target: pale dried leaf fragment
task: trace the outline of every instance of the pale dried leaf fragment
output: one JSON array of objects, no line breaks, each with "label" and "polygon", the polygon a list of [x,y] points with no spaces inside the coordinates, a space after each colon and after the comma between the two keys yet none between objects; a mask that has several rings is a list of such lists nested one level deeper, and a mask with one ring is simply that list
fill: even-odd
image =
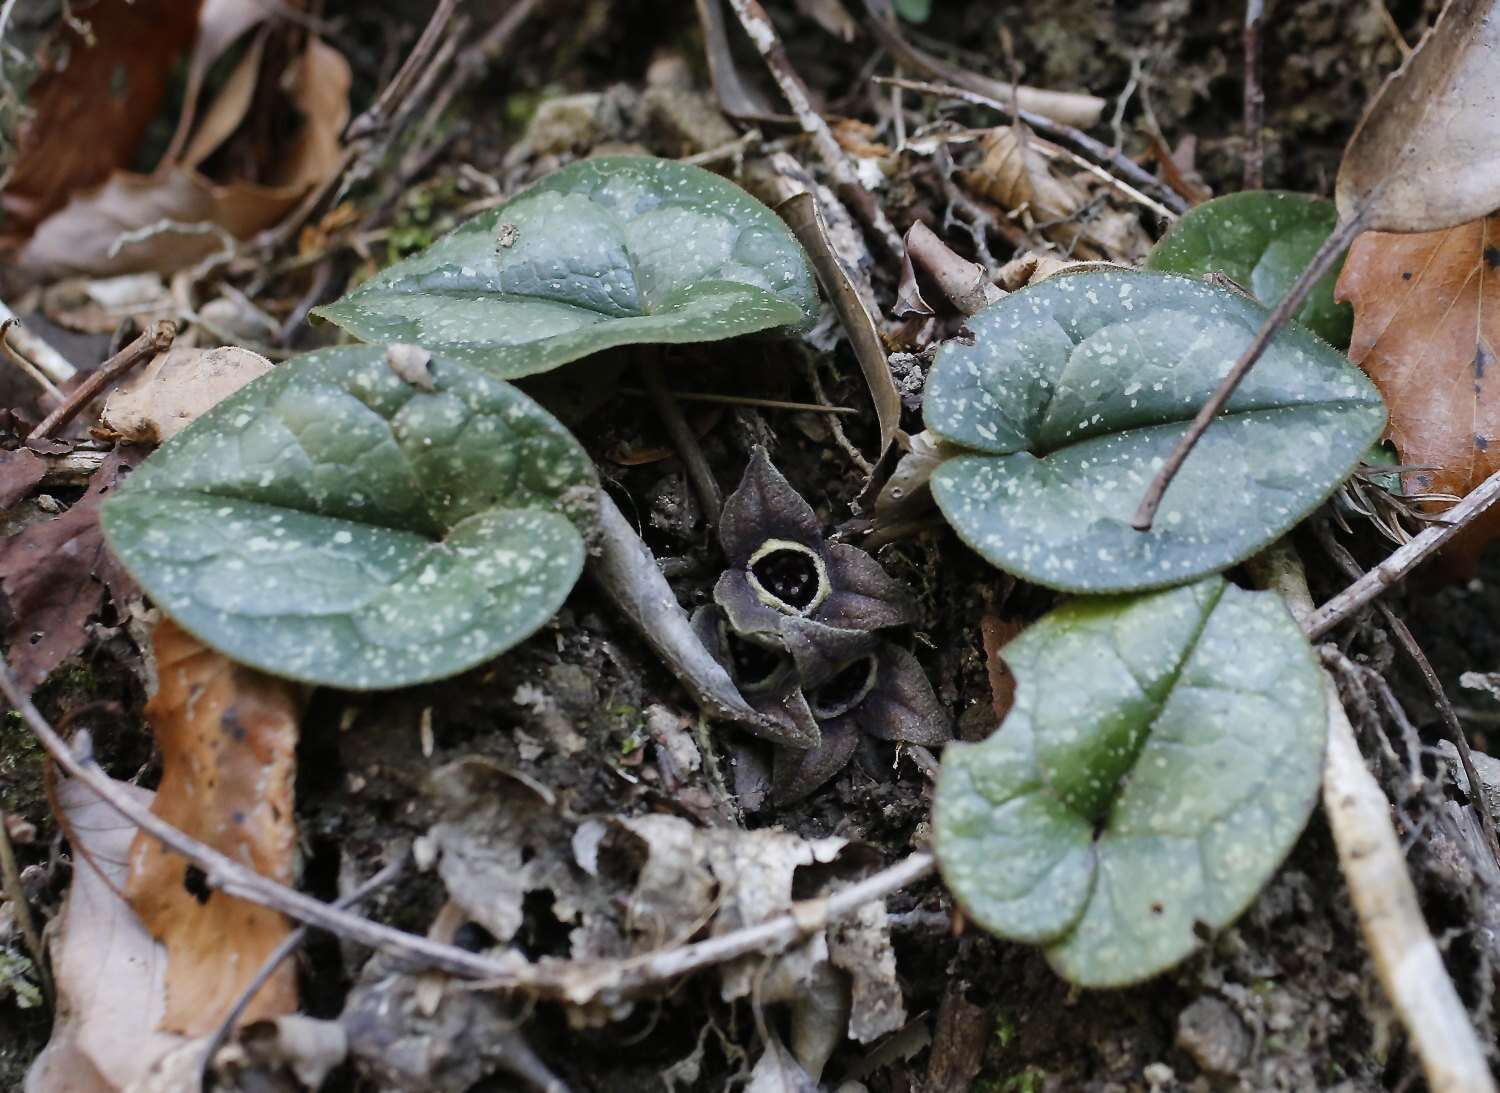
[{"label": "pale dried leaf fragment", "polygon": [[1347,145],[1334,192],[1342,221],[1362,214],[1367,229],[1398,232],[1425,232],[1454,227],[1500,209],[1500,0],[1449,0],[1431,31],[1381,89]]},{"label": "pale dried leaf fragment", "polygon": [[[283,885],[295,880],[296,846],[293,789],[300,700],[293,685],[242,666],[203,645],[167,618],[152,635],[160,687],[145,709],[162,755],[163,776],[152,810],[168,822]],[[207,889],[200,872],[142,832],[132,846],[126,895],[147,926],[168,948],[167,1005],[161,1027],[195,1036],[213,1031],[290,928],[281,913]],[[244,1010],[244,1024],[297,1009],[295,967],[285,962]]]},{"label": "pale dried leaf fragment", "polygon": [[818,1083],[809,1075],[781,1042],[773,1037],[767,1044],[765,1051],[751,1073],[745,1093],[818,1093]]},{"label": "pale dried leaf fragment", "polygon": [[[28,1072],[24,1093],[117,1093],[147,1073],[155,1061],[181,1043],[181,1038],[157,1030],[165,1008],[166,953],[119,894],[127,875],[127,856],[137,829],[83,784],[67,780],[58,783],[56,797],[74,853],[74,875],[64,906],[51,935],[52,964],[58,990],[58,1007],[51,1038]],[[149,805],[153,793],[122,782],[119,790]]]},{"label": "pale dried leaf fragment", "polygon": [[96,434],[112,439],[156,445],[170,439],[218,402],[273,368],[272,363],[258,353],[232,345],[209,349],[176,347],[157,357],[110,393],[106,400]]}]

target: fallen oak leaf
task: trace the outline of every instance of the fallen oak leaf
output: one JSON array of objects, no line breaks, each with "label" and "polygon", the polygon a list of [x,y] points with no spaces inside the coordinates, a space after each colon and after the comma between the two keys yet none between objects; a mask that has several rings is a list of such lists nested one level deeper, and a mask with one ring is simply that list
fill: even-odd
[{"label": "fallen oak leaf", "polygon": [[[174,826],[281,884],[291,884],[295,871],[296,835],[292,794],[300,701],[295,686],[238,664],[203,645],[166,618],[152,635],[160,687],[145,708],[162,756],[163,773],[152,811]],[[142,831],[132,846],[126,895],[149,930],[167,947],[168,960],[163,1028],[191,1035],[211,1033],[291,927],[280,912],[209,889],[200,871]],[[284,962],[248,1004],[242,1018],[244,1024],[297,1010],[295,968]]]},{"label": "fallen oak leaf", "polygon": [[139,449],[117,448],[94,473],[84,496],[59,517],[27,528],[0,547],[0,589],[9,605],[8,660],[22,685],[31,688],[42,682],[59,664],[82,649],[88,641],[87,623],[102,607],[106,587],[117,606],[133,596],[136,585],[105,546],[98,522],[98,507],[145,454]]},{"label": "fallen oak leaf", "polygon": [[[1464,495],[1500,467],[1500,373],[1495,352],[1500,343],[1500,214],[1452,228],[1419,234],[1364,233],[1354,243],[1335,291],[1338,299],[1353,304],[1355,319],[1349,354],[1377,385],[1391,412],[1385,437],[1394,444],[1403,463],[1425,469],[1406,476],[1417,492]],[[1490,509],[1446,548],[1448,558],[1464,570],[1472,566],[1484,544],[1500,533],[1500,511]]]}]

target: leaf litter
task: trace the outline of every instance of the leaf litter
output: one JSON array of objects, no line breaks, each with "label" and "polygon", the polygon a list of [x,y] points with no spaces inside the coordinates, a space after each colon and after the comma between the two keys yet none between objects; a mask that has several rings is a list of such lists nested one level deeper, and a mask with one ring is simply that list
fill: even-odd
[{"label": "leaf litter", "polygon": [[[938,529],[923,487],[885,524],[879,564],[919,605],[860,657],[903,657],[930,696],[907,706],[906,719],[932,735],[865,731],[882,720],[855,701],[856,730],[818,727],[850,764],[793,803],[768,788],[771,751],[788,752],[735,734],[731,724],[776,737],[766,701],[791,702],[791,690],[754,691],[763,663],[742,649],[738,657],[711,640],[726,623],[703,608],[723,562],[692,519],[658,519],[683,452],[630,466],[608,464],[606,488],[585,507],[619,518],[578,525],[597,579],[500,661],[483,661],[452,682],[427,685],[396,700],[356,699],[325,688],[315,696],[300,745],[281,742],[276,764],[295,746],[318,759],[303,770],[311,793],[295,804],[278,790],[284,812],[315,819],[303,847],[314,858],[301,884],[330,895],[331,857],[342,879],[364,872],[359,858],[390,853],[389,838],[418,834],[416,859],[430,869],[381,901],[371,918],[398,920],[433,940],[493,954],[516,965],[568,968],[607,958],[654,960],[790,913],[808,924],[805,934],[777,956],[739,956],[701,978],[595,997],[588,1006],[543,1005],[536,1009],[382,954],[367,960],[352,944],[308,949],[308,983],[353,983],[338,1020],[313,1023],[306,1032],[320,1044],[300,1056],[289,1016],[259,1048],[245,1033],[220,1056],[237,1058],[254,1080],[270,1072],[311,1085],[346,1057],[356,1080],[377,1088],[464,1089],[506,1071],[516,1084],[558,1090],[595,1087],[596,1069],[623,1089],[631,1077],[706,1088],[886,1090],[927,1075],[931,1089],[966,1089],[979,1080],[1016,1085],[1037,1081],[1042,1068],[1067,1087],[1106,1076],[1168,1083],[1168,1067],[1143,1046],[1150,1038],[1119,1033],[1137,1010],[1160,1030],[1178,1020],[1176,999],[1207,991],[1236,1001],[1235,1019],[1262,1029],[1245,983],[1271,974],[1279,1006],[1335,966],[1359,986],[1357,941],[1322,918],[1321,896],[1281,915],[1338,938],[1276,968],[1293,943],[1266,942],[1256,926],[1276,914],[1253,909],[1244,935],[1229,927],[1212,954],[1171,974],[1163,990],[1140,992],[1141,1007],[1064,994],[1033,957],[954,923],[953,903],[936,884],[871,900],[825,923],[818,908],[884,862],[920,848],[927,837],[936,750],[956,719],[962,736],[976,740],[1006,714],[1013,632],[1037,624],[1054,600],[1035,586],[998,576]],[[241,337],[311,347],[332,332],[297,326],[307,308],[337,296],[349,267],[354,284],[409,250],[419,250],[456,220],[499,203],[571,157],[613,140],[611,151],[703,154],[701,162],[764,197],[791,185],[816,194],[828,239],[873,324],[878,351],[849,355],[847,332],[829,315],[801,341],[720,342],[712,353],[676,348],[644,351],[685,366],[671,377],[682,394],[803,398],[787,363],[815,352],[833,401],[863,408],[860,367],[887,412],[870,421],[868,411],[846,422],[843,454],[904,436],[921,404],[933,348],[945,338],[971,340],[935,294],[936,313],[891,318],[896,272],[873,260],[849,186],[825,186],[830,164],[796,162],[801,149],[734,130],[664,55],[648,75],[648,96],[632,87],[573,97],[565,108],[537,112],[569,123],[560,138],[542,142],[540,120],[504,164],[460,127],[434,124],[443,111],[396,115],[389,139],[414,144],[384,172],[361,177],[379,194],[347,188],[290,265],[280,243],[245,243],[239,255],[182,272],[171,286],[139,297],[142,317],[154,308],[186,308],[185,353]],[[1107,259],[1133,261],[1161,229],[1132,199],[1073,158],[1073,147],[1009,126],[967,132],[911,93],[839,106],[859,117],[829,119],[842,152],[879,212],[904,227],[918,219],[995,293],[1023,287],[1037,269],[1066,267],[1070,249],[1088,246]],[[853,549],[893,460],[854,474],[831,442],[832,429],[813,412],[734,406],[696,438],[721,485],[731,483],[760,443],[812,505],[811,555]],[[296,40],[279,68],[269,60],[285,33],[233,3],[215,9],[187,65],[186,103],[163,165],[197,170],[250,133],[257,113],[248,104],[296,89],[277,75],[306,55]],[[48,525],[55,499],[76,497],[77,467],[97,464],[90,444],[8,459],[17,524]],[[1279,1016],[1305,1029],[1311,1046],[1294,1056],[1366,1078],[1376,1073],[1356,1050],[1365,1029],[1357,1006],[1335,990],[1320,995],[1324,1009]],[[124,423],[109,409],[98,429],[157,441],[219,396],[173,381],[138,379],[142,406]],[[78,669],[107,671],[130,642],[144,640],[143,613],[123,588],[113,617],[101,596],[62,644],[93,658]],[[623,451],[652,447],[629,407],[628,376],[594,384],[569,364],[563,386],[587,387],[609,422],[568,425],[592,454],[621,436]],[[435,21],[436,71],[481,72],[485,43],[462,19]],[[201,786],[209,771],[248,769],[211,748],[163,746],[163,794],[180,796],[184,770]],[[371,349],[385,375],[409,394],[440,389],[446,372],[441,358]],[[226,245],[210,230],[185,247],[174,233],[148,233],[125,250],[147,265],[173,266]],[[1182,134],[1171,80],[1157,79],[1139,114],[1160,163],[1159,113],[1174,141]],[[1217,1074],[1218,1057],[1187,1024],[1165,1057],[1189,1081],[1197,1064]],[[181,1043],[136,1088],[167,1088],[192,1078],[197,1042]],[[850,4],[800,5],[837,36],[869,33]],[[798,673],[850,667],[851,651],[802,648]],[[792,63],[819,82],[859,49],[809,65],[796,36],[786,37]],[[486,244],[508,253],[527,244],[527,227],[504,217]],[[806,703],[809,721],[858,696],[818,684]],[[199,896],[189,891],[169,931],[191,942]],[[944,12],[901,4],[901,13],[940,37]],[[117,312],[96,300],[73,318],[102,331]],[[555,25],[535,4],[516,4],[525,34]],[[60,246],[85,262],[119,230]],[[523,50],[512,67],[519,81],[552,49]],[[1120,1046],[1120,1059],[1099,1059],[1079,1046],[1105,1038]],[[945,446],[916,444],[931,461],[920,480],[952,458]],[[220,828],[229,802],[181,820]],[[199,102],[210,59],[240,40]],[[1249,1039],[1257,1076],[1291,1063],[1273,1061]],[[574,670],[588,683],[569,692],[549,668]],[[884,35],[912,30],[871,5]],[[333,132],[345,106],[331,98],[319,110]],[[441,210],[411,225],[401,219],[424,200]],[[1053,29],[1046,12],[1024,28],[1040,42]],[[1203,175],[1217,185],[1223,165],[1200,155]],[[1048,210],[1040,198],[1060,183],[1068,199]],[[187,218],[227,222],[223,214],[185,206]],[[1117,119],[1116,148],[1141,144]],[[1092,162],[1107,174],[1122,168],[1107,150]],[[1314,851],[1293,857],[1296,869],[1326,864]],[[152,893],[181,894],[186,870]],[[1268,908],[1296,886],[1279,883],[1266,893]],[[424,662],[432,650],[414,642],[403,648]],[[770,5],[784,33],[789,4]],[[359,701],[361,716],[339,715],[342,703]],[[677,684],[700,709],[684,713]],[[1128,88],[1120,116],[1137,117]],[[1301,164],[1303,152],[1284,145],[1288,162]],[[1349,23],[1350,41],[1363,41],[1361,24]],[[966,82],[985,77],[948,64]],[[369,59],[350,54],[363,80]],[[1305,13],[1288,14],[1288,26],[1305,26]]]}]

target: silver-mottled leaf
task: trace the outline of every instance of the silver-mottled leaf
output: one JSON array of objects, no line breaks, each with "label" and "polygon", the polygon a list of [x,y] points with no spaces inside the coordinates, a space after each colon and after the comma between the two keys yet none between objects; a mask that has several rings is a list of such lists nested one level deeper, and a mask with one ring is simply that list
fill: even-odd
[{"label": "silver-mottled leaf", "polygon": [[952,744],[945,752],[935,802],[936,850],[944,877],[969,916],[999,936],[1046,945],[1048,960],[1068,980],[1091,987],[1118,986],[1145,979],[1186,957],[1201,944],[1200,926],[1221,929],[1245,909],[1296,841],[1317,798],[1327,710],[1320,671],[1299,628],[1274,593],[1244,591],[1216,576],[1184,588],[1134,597],[1082,598],[1058,608],[1006,646],[1006,660],[1017,680],[1015,706],[995,734],[979,745]]},{"label": "silver-mottled leaf", "polygon": [[1180,277],[1153,273],[1099,272],[1053,278],[1013,294],[970,319],[973,340],[949,342],[940,350],[926,387],[925,418],[930,431],[967,452],[944,462],[931,477],[932,496],[964,541],[993,564],[1035,583],[1076,592],[1121,592],[1180,584],[1233,565],[1272,541],[1312,511],[1351,472],[1385,425],[1385,407],[1368,379],[1325,343],[1296,324],[1280,332],[1176,476],[1150,532],[1138,532],[1129,523],[1142,494],[1197,412],[1260,326],[1265,310],[1236,292]]},{"label": "silver-mottled leaf", "polygon": [[345,297],[315,311],[366,341],[412,343],[507,378],[542,372],[603,349],[629,344],[710,341],[778,327],[808,325],[817,311],[813,276],[800,246],[776,215],[734,184],[700,168],[646,157],[612,156],[582,161],[555,173],[499,207],[464,224],[422,252],[387,269]]},{"label": "silver-mottled leaf", "polygon": [[431,361],[431,390],[401,380],[378,347],[347,347],[315,353],[289,362],[217,405],[147,461],[102,511],[109,544],[155,602],[201,639],[242,662],[291,678],[351,688],[387,688],[450,675],[498,654],[532,633],[556,612],[582,570],[583,538],[562,508],[568,490],[595,482],[591,461],[567,431],[529,398],[504,383],[440,357]]}]

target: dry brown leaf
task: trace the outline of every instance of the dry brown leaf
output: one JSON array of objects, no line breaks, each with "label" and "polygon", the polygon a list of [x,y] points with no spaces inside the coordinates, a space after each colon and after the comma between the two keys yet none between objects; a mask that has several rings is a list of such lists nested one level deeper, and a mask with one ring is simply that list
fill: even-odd
[{"label": "dry brown leaf", "polygon": [[1086,172],[1075,174],[1067,173],[1067,154],[1020,124],[992,128],[980,142],[984,154],[977,166],[961,175],[964,182],[973,192],[992,201],[1074,257],[1132,261],[1143,257],[1151,245],[1134,210],[1118,209],[1095,197],[1102,180]]},{"label": "dry brown leaf", "polygon": [[7,510],[28,494],[44,478],[46,465],[42,458],[29,449],[22,448],[14,451],[0,451],[0,511]]},{"label": "dry brown leaf", "polygon": [[31,116],[21,134],[16,168],[3,193],[6,231],[23,233],[64,204],[71,194],[99,184],[129,162],[165,96],[176,59],[193,42],[198,22],[197,0],[101,0],[85,7],[78,5],[78,14],[87,21],[95,45],[88,44],[75,26],[63,20],[57,37],[45,51],[44,68],[26,97]]},{"label": "dry brown leaf", "polygon": [[1347,221],[1364,209],[1366,228],[1395,232],[1431,232],[1464,224],[1500,209],[1500,0],[1449,0],[1430,33],[1387,81],[1370,106],[1346,148],[1337,179],[1335,194],[1341,219]]},{"label": "dry brown leaf", "polygon": [[963,175],[965,184],[1011,213],[1026,207],[1034,223],[1045,224],[1075,216],[1086,202],[1088,197],[1081,186],[1055,173],[1049,160],[1039,149],[1041,139],[1024,126],[1015,125],[992,128],[981,140],[982,158],[977,166]]},{"label": "dry brown leaf", "polygon": [[[296,843],[292,790],[299,702],[294,685],[246,668],[207,648],[168,619],[153,634],[160,689],[145,707],[164,763],[153,810],[158,816],[270,879],[289,885],[294,879]],[[212,1031],[290,927],[281,913],[207,889],[200,872],[142,832],[132,846],[126,895],[144,923],[168,949],[167,1004],[161,1027],[192,1036]],[[294,967],[285,963],[249,1004],[241,1020],[246,1023],[296,1011],[297,997]]]},{"label": "dry brown leaf", "polygon": [[1014,700],[1016,682],[1003,657],[1003,647],[1024,629],[1024,624],[1016,620],[987,614],[981,620],[981,637],[986,659],[986,666],[997,725],[1007,717]]},{"label": "dry brown leaf", "polygon": [[261,355],[239,347],[227,346],[213,349],[175,348],[157,357],[108,396],[95,434],[108,438],[156,445],[171,438],[212,406],[273,368],[272,363]]},{"label": "dry brown leaf", "polygon": [[[1364,233],[1353,244],[1336,289],[1336,298],[1353,304],[1355,319],[1349,356],[1372,377],[1390,409],[1387,437],[1394,443],[1403,463],[1435,470],[1408,475],[1416,492],[1466,493],[1500,466],[1500,367],[1495,354],[1500,341],[1500,214],[1444,231],[1418,234]],[[1500,513],[1493,509],[1449,548],[1447,556],[1463,564],[1500,531]]]},{"label": "dry brown leaf", "polygon": [[[147,1073],[155,1061],[182,1042],[179,1037],[156,1031],[165,1006],[166,955],[119,893],[127,874],[127,856],[137,829],[83,784],[66,779],[57,785],[56,800],[74,852],[74,873],[64,906],[51,932],[50,945],[58,1002],[51,1038],[26,1075],[25,1093],[116,1093]],[[132,784],[116,783],[119,791],[148,806],[153,794]]]},{"label": "dry brown leaf", "polygon": [[7,635],[9,664],[23,687],[32,688],[42,682],[62,661],[82,649],[88,640],[87,622],[101,609],[106,586],[118,607],[134,593],[135,584],[105,546],[98,521],[98,506],[145,453],[139,449],[121,448],[110,454],[94,473],[84,496],[59,517],[31,526],[0,545],[0,587],[10,607],[11,619]]},{"label": "dry brown leaf", "polygon": [[[116,171],[99,187],[73,195],[67,205],[41,223],[17,256],[21,265],[38,270],[67,270],[103,273],[149,269],[166,272],[184,267],[223,247],[223,239],[213,232],[158,231],[111,252],[121,235],[167,221],[187,225],[204,223],[222,228],[230,236],[243,239],[276,223],[314,187],[327,180],[341,161],[340,134],[348,118],[349,66],[341,54],[316,38],[309,38],[304,53],[288,73],[290,103],[303,121],[295,137],[278,147],[279,161],[263,172],[263,181],[214,182],[193,166],[215,149],[195,139],[188,149],[197,160],[164,164],[149,176]],[[243,81],[231,80],[214,103],[203,115],[215,134],[223,132],[226,118],[244,114]]]}]

